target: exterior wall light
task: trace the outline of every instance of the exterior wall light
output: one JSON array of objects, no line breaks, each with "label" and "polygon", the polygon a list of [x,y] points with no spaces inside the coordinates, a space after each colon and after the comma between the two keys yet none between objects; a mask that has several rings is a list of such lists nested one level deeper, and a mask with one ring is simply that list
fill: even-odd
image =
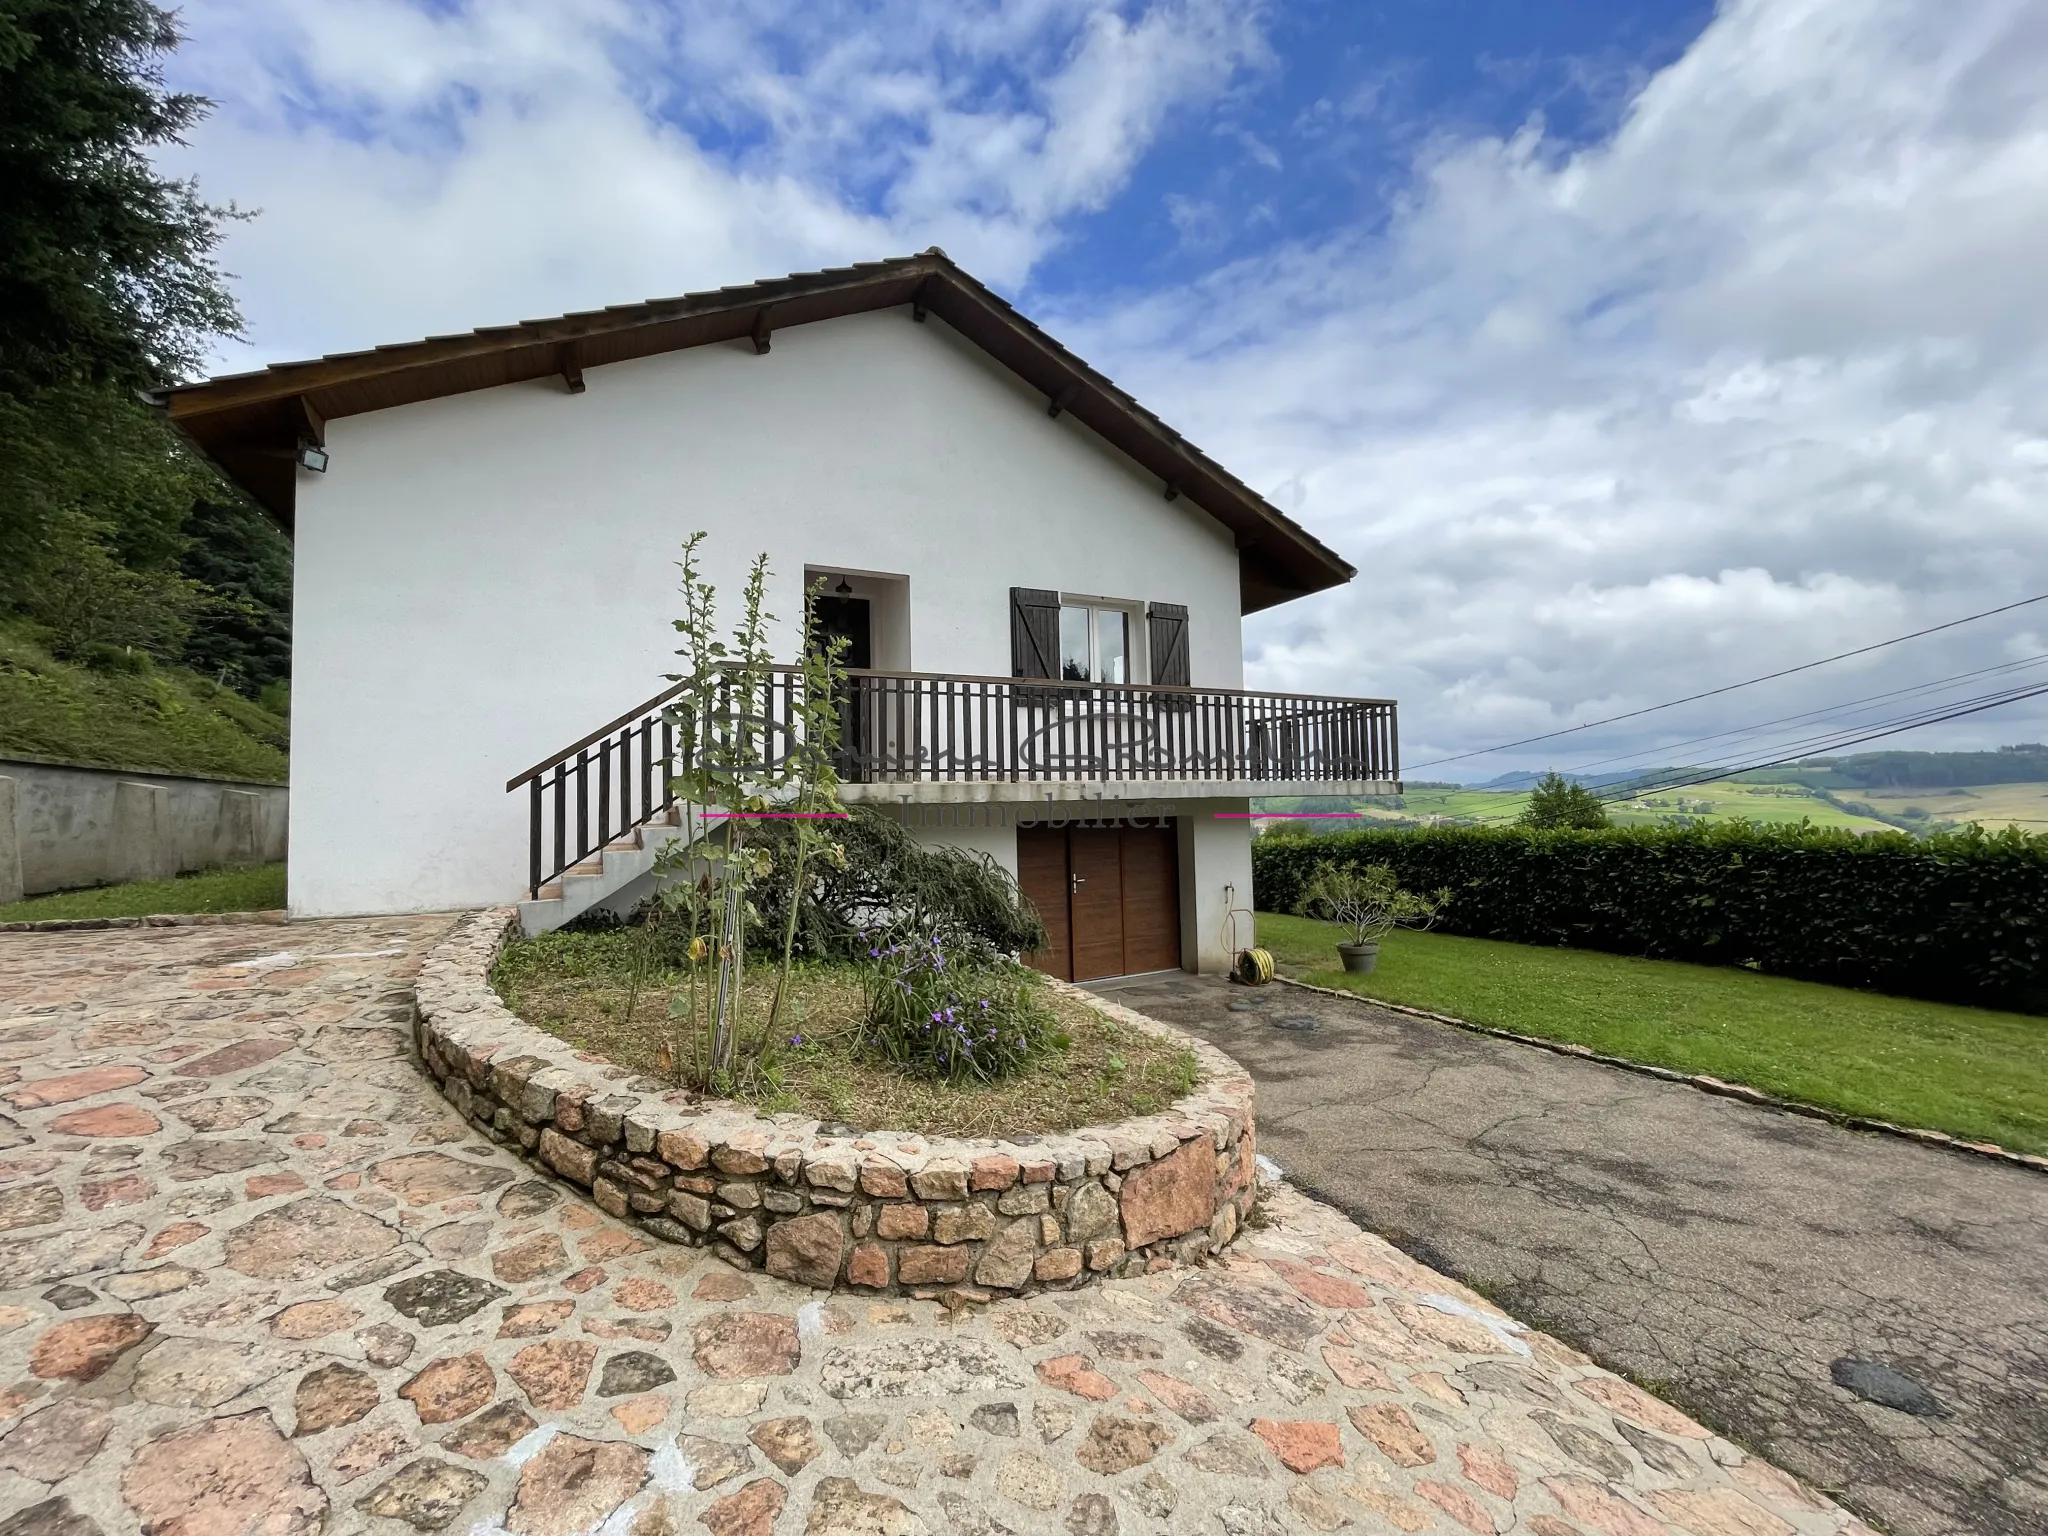
[{"label": "exterior wall light", "polygon": [[296,460],[299,466],[314,472],[323,473],[328,469],[329,456],[324,448],[311,444],[301,444],[297,451]]}]

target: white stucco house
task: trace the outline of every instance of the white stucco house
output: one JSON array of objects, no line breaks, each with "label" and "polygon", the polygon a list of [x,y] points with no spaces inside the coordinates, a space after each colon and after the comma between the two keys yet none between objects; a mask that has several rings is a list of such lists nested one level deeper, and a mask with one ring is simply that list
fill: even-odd
[{"label": "white stucco house", "polygon": [[848,636],[854,671],[844,798],[890,805],[921,838],[985,851],[1017,874],[1054,934],[1042,966],[1073,978],[1228,966],[1228,910],[1251,907],[1249,795],[1392,792],[1399,775],[1392,703],[1243,691],[1241,616],[1349,580],[1352,567],[934,249],[906,258],[288,364],[165,391],[168,416],[293,535],[295,554],[290,903],[295,915],[402,912],[523,901],[531,928],[629,897],[669,819],[660,767],[659,697],[673,657],[678,544],[695,529],[730,616],[750,558],[765,550],[777,577],[778,654],[796,658],[804,583],[825,577],[829,622]]}]

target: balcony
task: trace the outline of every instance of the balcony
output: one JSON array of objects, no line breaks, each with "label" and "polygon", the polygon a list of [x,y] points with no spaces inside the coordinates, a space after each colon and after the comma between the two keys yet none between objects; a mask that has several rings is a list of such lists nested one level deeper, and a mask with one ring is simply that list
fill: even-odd
[{"label": "balcony", "polygon": [[1042,799],[1048,786],[1128,789],[1147,796],[1390,792],[1398,774],[1393,702],[1199,688],[1099,684],[919,673],[851,672],[841,715],[844,799]]},{"label": "balcony", "polygon": [[[1392,701],[1207,688],[1102,684],[905,672],[849,671],[840,696],[837,765],[843,801],[937,803],[1232,798],[1259,795],[1361,795],[1394,793],[1399,781],[1396,706]],[[664,714],[679,691],[671,689],[507,782],[507,792],[528,788],[531,826],[530,883],[533,891],[674,806],[667,765],[676,759],[676,730]],[[721,708],[720,735],[742,747],[735,755],[771,774],[801,741],[801,671],[776,667],[750,699],[731,699]]]}]

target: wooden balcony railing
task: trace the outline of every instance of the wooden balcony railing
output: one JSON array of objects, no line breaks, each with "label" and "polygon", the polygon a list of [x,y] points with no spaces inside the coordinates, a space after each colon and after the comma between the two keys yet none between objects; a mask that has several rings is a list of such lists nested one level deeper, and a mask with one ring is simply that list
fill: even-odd
[{"label": "wooden balcony railing", "polygon": [[[1396,708],[1392,701],[1205,688],[1098,684],[937,674],[860,671],[847,673],[839,703],[838,775],[844,783],[1151,781],[1247,783],[1392,781],[1399,777]],[[530,805],[530,885],[533,892],[676,802],[670,781],[679,735],[664,715],[681,690],[672,688],[507,782],[508,793],[528,785]],[[777,667],[749,698],[726,697],[715,726],[727,758],[773,774],[800,742],[802,673]]]}]

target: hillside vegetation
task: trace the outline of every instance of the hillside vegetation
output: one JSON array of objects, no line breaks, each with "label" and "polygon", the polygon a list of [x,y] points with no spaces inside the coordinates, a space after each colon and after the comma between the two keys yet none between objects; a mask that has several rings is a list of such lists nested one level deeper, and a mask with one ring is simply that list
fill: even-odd
[{"label": "hillside vegetation", "polygon": [[58,660],[34,638],[28,624],[0,621],[0,754],[80,764],[280,783],[288,779],[288,727],[285,719],[241,695],[180,666],[156,664],[137,652],[124,670]]},{"label": "hillside vegetation", "polygon": [[1780,768],[1760,770],[1741,776],[1745,781],[1797,783],[1824,789],[1889,789],[2048,782],[2048,744],[2022,743],[1979,752],[1887,751],[1812,759]]}]

